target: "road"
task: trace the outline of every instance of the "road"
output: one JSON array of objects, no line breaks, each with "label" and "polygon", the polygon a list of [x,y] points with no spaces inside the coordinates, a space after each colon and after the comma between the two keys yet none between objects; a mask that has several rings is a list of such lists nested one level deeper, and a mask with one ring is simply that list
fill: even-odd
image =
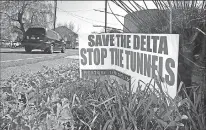
[{"label": "road", "polygon": [[0,79],[7,79],[13,75],[20,75],[23,73],[34,73],[40,71],[43,67],[44,66],[53,67],[55,68],[61,65],[67,65],[74,59],[78,59],[78,50],[70,49],[68,49],[64,52],[66,53],[55,52],[52,54],[46,54],[42,51],[38,50],[34,50],[30,53],[26,53],[24,49],[25,48],[17,48],[13,49],[7,48],[0,48],[0,68],[1,70]]}]

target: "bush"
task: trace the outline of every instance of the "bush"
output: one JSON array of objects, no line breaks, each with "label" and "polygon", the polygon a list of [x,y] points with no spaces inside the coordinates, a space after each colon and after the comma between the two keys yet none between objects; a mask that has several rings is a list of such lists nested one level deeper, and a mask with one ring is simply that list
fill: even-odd
[{"label": "bush", "polygon": [[69,129],[76,130],[138,130],[192,130],[203,130],[206,128],[204,114],[205,109],[201,105],[200,97],[197,96],[195,102],[192,102],[187,94],[183,84],[180,85],[178,92],[181,96],[177,96],[173,99],[163,92],[161,84],[158,84],[158,89],[149,83],[144,83],[146,86],[138,86],[137,92],[132,92],[123,85],[119,85],[116,81],[113,82],[109,80],[105,82],[98,80],[85,80],[79,78],[79,67],[77,61],[73,61],[70,66],[60,66],[59,69],[54,69],[46,67],[40,72],[30,75],[23,74],[19,77],[13,76],[8,80],[2,81],[0,92],[1,99],[0,104],[0,128],[4,130],[12,130],[16,129],[27,130],[65,130]]}]

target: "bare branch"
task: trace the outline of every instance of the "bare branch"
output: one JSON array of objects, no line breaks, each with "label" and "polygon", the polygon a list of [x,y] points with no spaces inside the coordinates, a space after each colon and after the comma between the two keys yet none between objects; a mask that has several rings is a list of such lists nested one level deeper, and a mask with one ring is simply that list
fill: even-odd
[{"label": "bare branch", "polygon": [[[119,19],[118,19],[116,15],[114,15],[117,20],[130,32],[132,32],[125,26],[124,25]],[[111,8],[109,2],[108,4],[109,8],[112,13],[113,14],[114,14]]]},{"label": "bare branch", "polygon": [[204,16],[202,17],[189,20],[186,24],[187,25],[191,22],[197,20],[201,20],[206,18],[206,16]]},{"label": "bare branch", "polygon": [[136,0],[132,0],[135,5],[141,10],[145,10],[145,8],[141,6],[136,2],[134,1]]},{"label": "bare branch", "polygon": [[202,34],[206,36],[206,33],[200,29],[196,27],[194,28],[196,29],[202,33]]}]

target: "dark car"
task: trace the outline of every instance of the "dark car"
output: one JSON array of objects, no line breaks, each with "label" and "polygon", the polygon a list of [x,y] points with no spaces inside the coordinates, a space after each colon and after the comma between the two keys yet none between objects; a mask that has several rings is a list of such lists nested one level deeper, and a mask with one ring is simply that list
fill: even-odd
[{"label": "dark car", "polygon": [[52,54],[54,51],[61,51],[63,54],[65,51],[66,43],[64,42],[63,41],[58,33],[52,30],[45,31],[47,30],[43,28],[29,28],[26,32],[24,38],[22,42],[22,46],[24,46],[26,52],[30,52],[34,49],[39,49],[44,50],[44,52]]}]

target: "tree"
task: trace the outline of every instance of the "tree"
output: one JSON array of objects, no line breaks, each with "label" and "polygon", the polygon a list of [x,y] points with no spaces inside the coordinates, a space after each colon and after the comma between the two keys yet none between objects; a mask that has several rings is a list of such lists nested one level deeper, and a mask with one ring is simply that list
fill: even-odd
[{"label": "tree", "polygon": [[19,33],[23,36],[28,28],[31,27],[43,27],[47,28],[53,23],[53,19],[52,6],[50,3],[43,1],[3,1],[5,2],[1,2],[0,6],[2,10],[1,12],[0,12],[4,19],[4,20],[1,21],[7,20],[9,24],[5,25],[5,23],[3,28],[5,28],[5,30],[8,26],[11,27],[10,31]]},{"label": "tree", "polygon": [[75,26],[73,22],[70,21],[68,25],[68,28],[72,30],[73,32],[75,27]]},{"label": "tree", "polygon": [[73,32],[78,33],[80,28],[79,24],[78,26],[75,26],[75,25],[71,20],[68,25],[68,28],[72,30]]},{"label": "tree", "polygon": [[60,23],[57,24],[57,27],[64,26],[65,26],[69,29],[76,33],[78,33],[79,29],[80,29],[79,25],[77,26],[71,21],[70,20],[69,25],[66,21],[64,24]]}]

